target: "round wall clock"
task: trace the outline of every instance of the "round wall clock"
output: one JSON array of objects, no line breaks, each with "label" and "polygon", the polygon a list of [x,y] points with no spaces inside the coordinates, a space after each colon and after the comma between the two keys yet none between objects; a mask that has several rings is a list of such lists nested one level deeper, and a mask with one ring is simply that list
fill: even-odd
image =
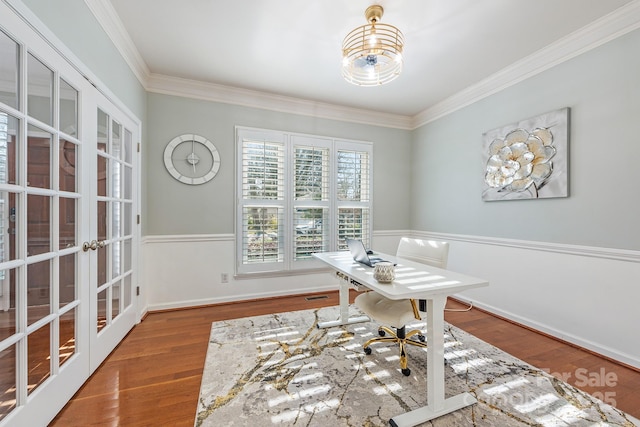
[{"label": "round wall clock", "polygon": [[218,171],[220,166],[220,157],[218,151],[212,142],[201,136],[192,134],[183,134],[171,140],[167,145],[164,151],[164,163],[167,170],[174,178],[183,183],[191,185],[197,185],[205,183],[214,178]]}]

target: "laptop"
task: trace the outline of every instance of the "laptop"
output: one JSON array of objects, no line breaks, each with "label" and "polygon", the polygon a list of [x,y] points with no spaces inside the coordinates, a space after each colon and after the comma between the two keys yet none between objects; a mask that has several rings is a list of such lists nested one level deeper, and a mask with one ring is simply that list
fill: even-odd
[{"label": "laptop", "polygon": [[383,259],[378,257],[370,257],[362,241],[361,240],[345,238],[346,241],[352,256],[355,261],[366,265],[372,267],[379,262],[387,262]]}]

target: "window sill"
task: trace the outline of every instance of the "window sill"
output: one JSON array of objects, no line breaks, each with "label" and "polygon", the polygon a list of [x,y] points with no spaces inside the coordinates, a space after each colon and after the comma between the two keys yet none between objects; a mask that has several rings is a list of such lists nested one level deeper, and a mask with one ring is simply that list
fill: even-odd
[{"label": "window sill", "polygon": [[290,270],[284,271],[266,271],[262,272],[242,273],[235,274],[234,277],[235,280],[249,280],[258,278],[287,277],[305,275],[327,273],[331,273],[333,269],[329,268],[311,268],[309,269]]}]

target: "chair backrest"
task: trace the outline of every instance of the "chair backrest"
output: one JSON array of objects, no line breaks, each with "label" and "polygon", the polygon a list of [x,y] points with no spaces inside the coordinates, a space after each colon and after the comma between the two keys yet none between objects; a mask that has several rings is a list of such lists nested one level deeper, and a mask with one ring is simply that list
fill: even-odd
[{"label": "chair backrest", "polygon": [[398,257],[425,264],[445,269],[447,268],[449,246],[449,242],[427,240],[415,239],[403,237],[399,244],[396,255]]}]

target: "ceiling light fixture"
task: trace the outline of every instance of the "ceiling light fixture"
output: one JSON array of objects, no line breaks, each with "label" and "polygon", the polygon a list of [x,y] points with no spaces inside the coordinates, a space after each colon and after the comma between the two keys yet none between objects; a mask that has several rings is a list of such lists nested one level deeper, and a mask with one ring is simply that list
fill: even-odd
[{"label": "ceiling light fixture", "polygon": [[372,5],[366,9],[365,16],[369,24],[361,26],[353,30],[345,37],[342,47],[343,58],[342,69],[342,75],[350,83],[362,86],[376,86],[390,82],[400,75],[403,65],[403,56],[404,38],[402,32],[394,26],[379,23],[384,11],[381,5]]}]

